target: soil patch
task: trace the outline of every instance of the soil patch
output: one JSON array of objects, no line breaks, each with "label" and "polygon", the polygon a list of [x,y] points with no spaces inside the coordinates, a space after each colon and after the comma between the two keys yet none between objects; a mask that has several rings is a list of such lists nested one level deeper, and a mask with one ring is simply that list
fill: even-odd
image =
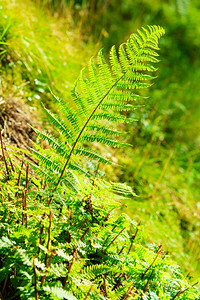
[{"label": "soil patch", "polygon": [[31,140],[35,140],[35,134],[31,126],[35,126],[33,125],[36,124],[36,113],[32,111],[30,107],[26,104],[25,104],[23,100],[18,98],[10,98],[12,99],[0,100],[0,130],[2,130],[2,135],[6,144],[12,144],[20,148],[27,148],[27,146],[31,146]]}]

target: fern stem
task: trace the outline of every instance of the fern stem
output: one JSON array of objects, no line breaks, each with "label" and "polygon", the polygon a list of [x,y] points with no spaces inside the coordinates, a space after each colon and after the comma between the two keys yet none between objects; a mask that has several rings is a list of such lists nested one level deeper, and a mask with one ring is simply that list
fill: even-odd
[{"label": "fern stem", "polygon": [[[29,166],[27,163],[26,170],[26,179],[25,188],[22,192],[23,195],[22,200],[22,225],[24,225],[24,221],[25,221],[25,225],[27,229],[27,197],[26,193],[27,195],[28,185],[28,178]],[[25,214],[24,212],[25,210]]]},{"label": "fern stem", "polygon": [[42,239],[42,234],[44,229],[44,225],[42,225],[42,227],[40,229],[40,234],[38,235],[40,235],[38,249],[37,254],[38,256],[40,252],[40,248],[39,245],[41,245]]},{"label": "fern stem", "polygon": [[92,284],[87,293],[85,298],[83,299],[86,300],[87,299],[92,289],[93,285],[94,284]]},{"label": "fern stem", "polygon": [[149,283],[151,279],[154,272],[154,269],[153,269],[149,277],[145,286],[144,292],[146,293],[149,288]]},{"label": "fern stem", "polygon": [[4,281],[2,291],[2,295],[4,295],[4,294],[8,280],[9,276],[9,274],[8,272]]},{"label": "fern stem", "polygon": [[107,250],[114,242],[118,237],[126,228],[125,226],[115,237],[109,244],[103,252],[103,254],[105,254]]},{"label": "fern stem", "polygon": [[[17,182],[17,186],[19,187],[20,180],[23,166],[24,162],[25,161],[22,161],[21,168],[19,172]],[[15,197],[17,197],[19,189],[17,192],[16,190]]]},{"label": "fern stem", "polygon": [[10,164],[12,171],[15,172],[15,171],[12,161],[5,145],[5,150],[7,154]]},{"label": "fern stem", "polygon": [[144,278],[147,273],[151,268],[154,264],[159,256],[160,253],[162,249],[162,244],[161,244],[158,249],[157,252],[157,253],[153,261],[142,275],[141,278],[142,280]]},{"label": "fern stem", "polygon": [[24,198],[24,202],[26,214],[25,217],[26,228],[27,226],[27,195],[28,185],[29,177],[28,179],[29,171],[29,164],[27,164],[26,169],[26,181],[24,195],[25,193]]},{"label": "fern stem", "polygon": [[133,290],[134,286],[134,285],[131,287],[129,287],[126,293],[126,296],[125,294],[123,298],[120,299],[124,300],[128,299],[132,290]]},{"label": "fern stem", "polygon": [[1,186],[0,187],[0,195],[2,200],[2,204],[4,204],[3,192]]},{"label": "fern stem", "polygon": [[141,223],[141,221],[140,221],[137,226],[135,234],[131,237],[131,243],[129,248],[127,254],[129,254],[131,250],[135,239],[138,233],[139,229],[140,228],[138,228]]},{"label": "fern stem", "polygon": [[53,216],[51,211],[50,209],[49,218],[49,222],[48,233],[47,248],[47,252],[45,256],[45,264],[46,266],[47,262],[49,247],[51,238],[51,231],[52,217]]},{"label": "fern stem", "polygon": [[39,296],[37,288],[37,277],[35,264],[34,259],[35,259],[33,256],[33,264],[34,278],[34,282],[35,296],[35,300],[38,300],[39,298]]},{"label": "fern stem", "polygon": [[[66,162],[62,170],[61,174],[54,190],[56,190],[58,187],[63,176],[67,166],[69,162],[73,152],[80,138],[86,127],[97,110],[101,104],[105,99],[117,83],[123,78],[126,73],[126,71],[111,87],[99,102],[92,112],[90,116],[85,123],[82,128],[78,135],[74,144],[70,152]],[[49,202],[49,204],[51,203],[53,198],[51,198]]]},{"label": "fern stem", "polygon": [[49,267],[50,266],[51,260],[53,257],[53,252],[52,252],[48,260],[47,267],[46,265],[46,270],[44,276],[42,278],[40,286],[42,287],[42,285],[43,285],[46,278]]},{"label": "fern stem", "polygon": [[9,171],[8,166],[6,161],[4,149],[2,136],[1,131],[0,129],[0,140],[1,144],[2,154],[6,169],[7,176],[9,177]]},{"label": "fern stem", "polygon": [[107,289],[105,276],[102,274],[103,280],[104,289],[104,293],[105,295],[103,296],[107,297]]},{"label": "fern stem", "polygon": [[198,284],[200,282],[196,282],[196,283],[189,287],[184,290],[182,290],[178,291],[175,295],[171,300],[173,300],[181,294],[182,294],[191,288]]},{"label": "fern stem", "polygon": [[90,229],[90,227],[87,227],[83,234],[82,235],[80,239],[82,241],[85,236]]},{"label": "fern stem", "polygon": [[70,274],[71,269],[75,259],[75,255],[76,249],[74,249],[73,252],[72,260],[68,267],[68,272],[65,278],[64,279],[63,286],[65,287],[67,283],[69,272]]}]

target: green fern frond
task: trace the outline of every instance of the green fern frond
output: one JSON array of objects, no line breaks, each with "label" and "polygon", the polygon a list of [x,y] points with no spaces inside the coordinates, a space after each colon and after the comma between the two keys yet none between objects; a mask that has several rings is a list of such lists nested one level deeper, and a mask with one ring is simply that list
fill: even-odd
[{"label": "green fern frond", "polygon": [[136,120],[129,118],[126,117],[126,116],[118,114],[114,114],[113,112],[111,113],[107,112],[103,112],[101,113],[97,113],[93,115],[92,120],[106,120],[112,122],[125,123],[129,124],[127,123],[132,123],[136,121]]},{"label": "green fern frond", "polygon": [[[44,110],[46,113],[48,118],[53,125],[59,130],[60,134],[64,135],[66,138],[71,139],[72,137],[72,132],[68,130],[67,125],[67,124],[56,115],[51,112],[46,108],[43,105]],[[73,126],[73,123],[71,123],[71,126]]]},{"label": "green fern frond", "polygon": [[83,273],[86,278],[86,279],[90,280],[94,280],[95,279],[99,276],[101,276],[107,273],[113,272],[112,273],[114,274],[118,272],[120,272],[119,271],[118,267],[114,267],[114,265],[112,268],[103,264],[93,264],[93,265],[85,267],[83,270]]},{"label": "green fern frond", "polygon": [[118,136],[125,134],[125,132],[121,132],[117,130],[110,128],[107,127],[96,123],[95,124],[91,124],[88,126],[91,131],[100,132],[105,134],[111,136],[111,135]]},{"label": "green fern frond", "polygon": [[127,104],[119,103],[116,101],[111,102],[105,101],[105,102],[101,104],[100,109],[104,110],[108,110],[111,109],[109,110],[120,111],[134,111],[137,107],[130,104]]},{"label": "green fern frond", "polygon": [[126,196],[124,197],[136,196],[136,195],[130,186],[125,185],[127,184],[117,183],[111,182],[111,186],[113,191],[117,193]]},{"label": "green fern frond", "polygon": [[90,142],[99,142],[99,143],[114,147],[121,147],[130,146],[130,144],[120,142],[116,140],[108,138],[104,135],[100,134],[102,135],[95,133],[97,134],[91,134],[85,133],[87,134],[84,134],[80,140],[80,141],[85,142],[85,141]]},{"label": "green fern frond", "polygon": [[45,108],[46,113],[50,121],[65,139],[70,148],[63,145],[63,137],[61,142],[56,139],[43,133],[39,133],[40,137],[46,139],[65,160],[57,185],[58,185],[64,176],[65,170],[71,168],[70,161],[73,155],[73,161],[77,154],[84,155],[90,158],[104,162],[106,161],[94,153],[80,150],[82,148],[81,143],[94,141],[114,147],[119,147],[128,145],[122,142],[119,142],[117,138],[120,134],[113,129],[112,123],[118,122],[123,123],[130,123],[136,121],[122,113],[134,110],[136,109],[132,103],[141,97],[134,92],[137,90],[147,88],[152,85],[150,81],[155,78],[151,73],[157,70],[153,65],[158,62],[157,56],[158,44],[159,39],[164,33],[164,29],[159,26],[148,26],[131,35],[127,42],[123,43],[118,50],[113,46],[110,52],[108,61],[104,58],[102,49],[99,52],[96,59],[91,58],[88,67],[82,70],[79,77],[72,90],[72,94],[73,105],[53,95],[53,100],[60,112],[61,117]]},{"label": "green fern frond", "polygon": [[[60,176],[62,169],[52,161],[48,160],[48,158],[46,157],[41,157],[41,162],[42,160],[45,164],[46,163],[44,167],[38,166],[32,163],[29,163],[31,168],[37,172],[39,176],[40,175],[43,176],[46,182],[52,186],[55,186],[59,176]],[[72,171],[68,170],[64,176],[62,181],[65,186],[69,188],[76,193],[79,193],[79,182],[77,177]],[[39,154],[38,157],[39,159]]]},{"label": "green fern frond", "polygon": [[91,150],[90,148],[83,148],[77,147],[74,152],[75,155],[79,155],[83,156],[88,157],[93,160],[96,160],[102,163],[107,164],[111,164],[111,162],[107,159],[102,156],[96,152]]},{"label": "green fern frond", "polygon": [[40,131],[35,128],[32,129],[37,133],[38,137],[45,141],[46,140],[50,146],[52,146],[56,151],[59,154],[64,158],[67,158],[69,153],[69,149],[65,144],[60,141],[54,136],[43,131]]},{"label": "green fern frond", "polygon": [[73,296],[73,294],[71,292],[67,291],[60,287],[53,287],[47,286],[43,286],[43,290],[49,293],[49,295],[53,295],[52,294],[58,299],[64,299],[73,300],[77,300],[77,298]]}]

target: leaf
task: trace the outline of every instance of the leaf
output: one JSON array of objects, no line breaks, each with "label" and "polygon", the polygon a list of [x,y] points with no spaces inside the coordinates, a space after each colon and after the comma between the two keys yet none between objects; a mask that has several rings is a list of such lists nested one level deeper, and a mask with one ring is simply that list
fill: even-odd
[{"label": "leaf", "polygon": [[55,287],[43,286],[43,290],[58,297],[60,299],[62,299],[66,298],[68,300],[77,300],[77,298],[73,296],[73,294],[72,293],[67,291],[60,287]]}]

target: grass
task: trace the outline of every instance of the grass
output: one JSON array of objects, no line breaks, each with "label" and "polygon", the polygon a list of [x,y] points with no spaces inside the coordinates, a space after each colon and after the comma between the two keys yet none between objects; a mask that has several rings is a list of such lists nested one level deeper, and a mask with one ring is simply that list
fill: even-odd
[{"label": "grass", "polygon": [[78,30],[72,30],[72,25],[69,19],[55,19],[47,10],[43,10],[35,5],[32,1],[9,1],[3,0],[0,12],[2,32],[6,31],[1,43],[5,43],[3,56],[1,56],[2,90],[2,94],[6,97],[8,93],[15,95],[24,93],[23,97],[32,105],[32,103],[49,102],[50,98],[48,88],[50,88],[58,94],[66,99],[70,92],[70,89],[80,70],[88,59],[91,53],[91,44],[89,43],[86,47],[79,34]]}]

